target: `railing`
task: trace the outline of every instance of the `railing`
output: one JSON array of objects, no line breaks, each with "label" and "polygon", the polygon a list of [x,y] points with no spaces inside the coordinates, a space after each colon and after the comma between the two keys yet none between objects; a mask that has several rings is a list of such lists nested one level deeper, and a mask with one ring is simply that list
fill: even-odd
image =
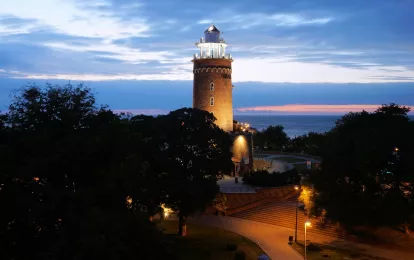
[{"label": "railing", "polygon": [[202,57],[196,54],[195,53],[193,58],[198,60],[199,59],[230,59],[231,61],[232,57],[231,54],[228,54],[220,56],[212,55],[213,56],[209,55],[202,56]]},{"label": "railing", "polygon": [[[198,43],[209,43],[212,41],[206,41],[204,37],[202,37]],[[224,39],[223,38],[219,38],[218,41],[211,42],[214,43],[226,43]]]}]

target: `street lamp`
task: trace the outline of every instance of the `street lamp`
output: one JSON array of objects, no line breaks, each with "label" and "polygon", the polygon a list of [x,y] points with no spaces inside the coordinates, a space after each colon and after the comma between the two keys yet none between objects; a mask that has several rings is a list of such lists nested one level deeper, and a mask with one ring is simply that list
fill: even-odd
[{"label": "street lamp", "polygon": [[295,232],[295,242],[297,242],[297,237],[298,221],[298,207],[299,191],[299,186],[297,185],[295,185],[294,188],[297,192],[296,203],[296,217]]},{"label": "street lamp", "polygon": [[307,252],[306,244],[307,240],[306,242],[307,238],[307,227],[311,227],[311,223],[308,219],[305,223],[305,231],[304,235],[305,233],[304,249],[304,260],[307,260],[307,256],[306,258]]}]

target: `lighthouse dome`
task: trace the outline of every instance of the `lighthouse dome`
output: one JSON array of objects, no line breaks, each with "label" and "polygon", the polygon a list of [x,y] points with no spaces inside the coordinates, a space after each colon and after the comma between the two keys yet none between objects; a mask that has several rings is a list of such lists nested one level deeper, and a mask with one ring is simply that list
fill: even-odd
[{"label": "lighthouse dome", "polygon": [[204,33],[205,42],[212,43],[219,43],[220,41],[220,33],[221,33],[213,24],[209,26]]}]

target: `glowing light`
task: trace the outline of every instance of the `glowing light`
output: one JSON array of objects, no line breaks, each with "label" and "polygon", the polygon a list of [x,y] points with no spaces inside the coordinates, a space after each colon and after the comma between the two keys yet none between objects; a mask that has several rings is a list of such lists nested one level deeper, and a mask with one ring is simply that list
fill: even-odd
[{"label": "glowing light", "polygon": [[37,182],[41,179],[38,177],[34,177],[34,179],[33,180]]},{"label": "glowing light", "polygon": [[294,188],[295,190],[299,190],[299,186],[295,185]]},{"label": "glowing light", "polygon": [[239,142],[240,144],[244,142],[244,138],[241,134],[239,137],[238,135],[237,142]]},{"label": "glowing light", "polygon": [[132,197],[128,196],[126,199],[127,204],[129,207],[132,203],[133,202]]},{"label": "glowing light", "polygon": [[399,148],[395,147],[395,149],[394,149],[397,153],[399,150]]},{"label": "glowing light", "polygon": [[161,208],[162,208],[164,213],[163,213],[165,218],[168,218],[173,212],[173,210],[172,209],[165,206],[165,204],[161,204]]},{"label": "glowing light", "polygon": [[306,228],[307,227],[311,227],[311,223],[308,219],[305,223]]}]

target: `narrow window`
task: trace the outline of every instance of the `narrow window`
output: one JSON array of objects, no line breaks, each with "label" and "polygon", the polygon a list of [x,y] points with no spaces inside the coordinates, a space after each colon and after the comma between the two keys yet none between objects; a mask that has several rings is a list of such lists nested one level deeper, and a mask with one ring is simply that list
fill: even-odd
[{"label": "narrow window", "polygon": [[210,84],[210,91],[214,91],[214,84],[212,81]]},{"label": "narrow window", "polygon": [[214,106],[214,97],[210,97],[210,106]]}]

